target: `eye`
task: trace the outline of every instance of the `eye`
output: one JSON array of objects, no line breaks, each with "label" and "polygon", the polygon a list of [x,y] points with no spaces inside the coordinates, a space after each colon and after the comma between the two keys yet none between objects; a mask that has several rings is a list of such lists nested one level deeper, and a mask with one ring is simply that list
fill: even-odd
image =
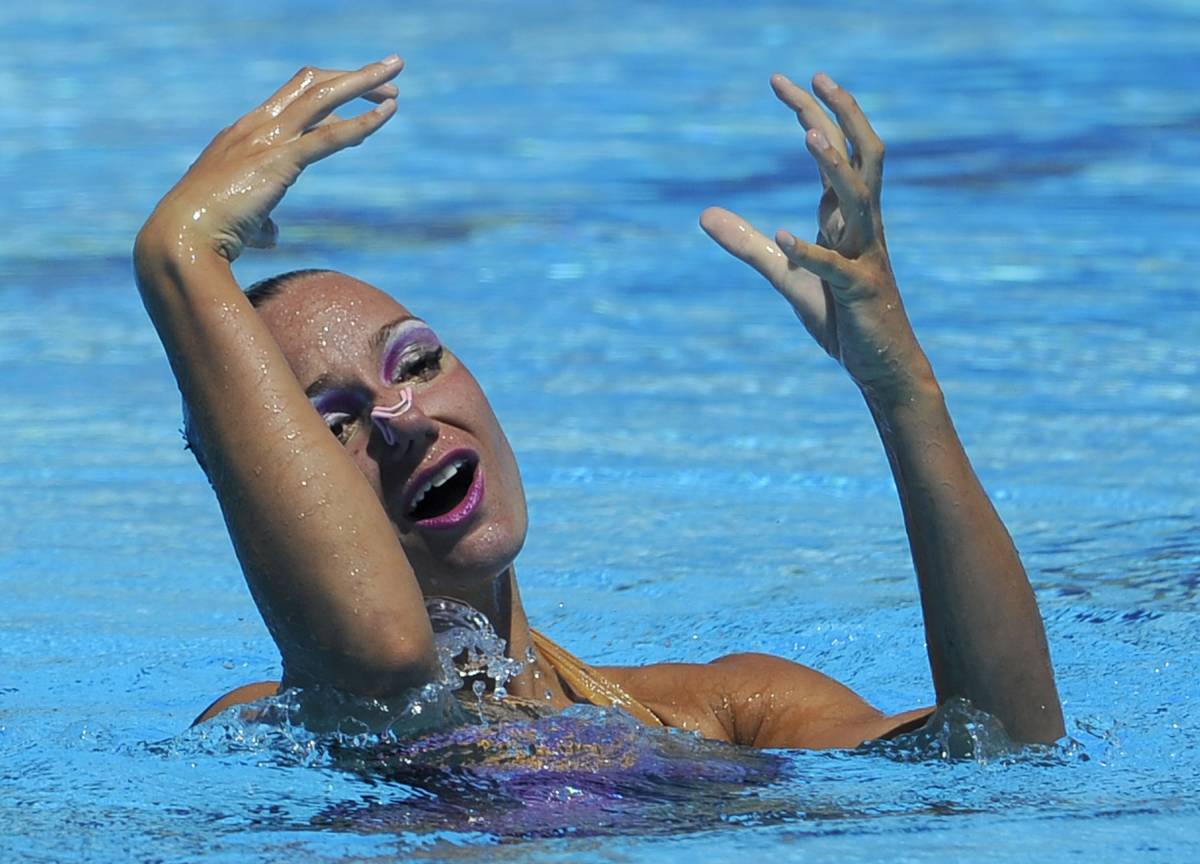
[{"label": "eye", "polygon": [[414,345],[404,350],[396,361],[391,371],[390,382],[394,384],[407,380],[428,381],[441,371],[443,348],[439,345]]},{"label": "eye", "polygon": [[326,412],[322,416],[330,430],[342,444],[346,444],[353,436],[358,428],[357,417],[344,412]]}]

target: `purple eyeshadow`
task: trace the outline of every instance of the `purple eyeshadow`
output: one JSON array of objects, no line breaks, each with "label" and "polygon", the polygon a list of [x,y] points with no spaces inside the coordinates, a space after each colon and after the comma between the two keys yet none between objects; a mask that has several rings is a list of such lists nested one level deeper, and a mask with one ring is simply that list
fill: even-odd
[{"label": "purple eyeshadow", "polygon": [[357,405],[360,401],[353,392],[342,389],[335,389],[322,393],[311,400],[316,411],[321,414],[340,413],[354,413],[357,409]]},{"label": "purple eyeshadow", "polygon": [[422,322],[411,320],[397,327],[395,334],[385,350],[381,367],[381,377],[383,381],[388,382],[392,381],[399,361],[405,350],[414,344],[424,344],[434,347],[441,345],[438,338],[430,328]]}]

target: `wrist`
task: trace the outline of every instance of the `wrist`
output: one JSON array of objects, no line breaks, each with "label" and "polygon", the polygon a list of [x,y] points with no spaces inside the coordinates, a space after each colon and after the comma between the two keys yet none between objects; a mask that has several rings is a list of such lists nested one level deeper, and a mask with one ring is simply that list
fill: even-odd
[{"label": "wrist", "polygon": [[940,404],[944,402],[942,391],[927,357],[920,348],[916,347],[911,357],[903,364],[903,368],[894,370],[893,374],[860,384],[860,390],[873,413],[887,414],[912,408],[919,408],[923,405]]},{"label": "wrist", "polygon": [[212,247],[211,242],[184,220],[156,212],[145,224],[136,237],[133,250],[133,261],[139,285],[152,284],[163,279],[178,280],[186,273],[197,270],[230,270],[229,260]]}]

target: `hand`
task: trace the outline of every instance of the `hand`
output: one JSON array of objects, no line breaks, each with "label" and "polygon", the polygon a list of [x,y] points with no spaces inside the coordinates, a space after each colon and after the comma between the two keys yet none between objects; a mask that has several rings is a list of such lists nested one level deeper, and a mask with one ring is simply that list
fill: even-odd
[{"label": "hand", "polygon": [[790,303],[814,339],[843,366],[867,395],[904,393],[913,382],[932,375],[905,314],[892,272],[885,244],[880,203],[884,147],[850,93],[822,73],[813,78],[813,90],[838,119],[836,125],[811,95],[780,74],[770,81],[778,98],[795,112],[806,133],[806,145],[818,165],[824,189],[818,208],[817,243],[809,244],[780,229],[772,242],[736,214],[713,207],[701,214],[701,225],[720,246],[758,270]]},{"label": "hand", "polygon": [[[355,146],[382,126],[395,113],[397,89],[390,82],[403,68],[403,62],[394,55],[353,72],[304,68],[261,105],[218,134],[183,177],[162,200],[142,230],[139,249],[148,235],[186,246],[192,255],[207,248],[232,263],[245,246],[272,247],[278,230],[269,215],[305,167],[344,148]],[[344,120],[333,113],[339,106],[359,96],[378,103],[374,109]]]}]

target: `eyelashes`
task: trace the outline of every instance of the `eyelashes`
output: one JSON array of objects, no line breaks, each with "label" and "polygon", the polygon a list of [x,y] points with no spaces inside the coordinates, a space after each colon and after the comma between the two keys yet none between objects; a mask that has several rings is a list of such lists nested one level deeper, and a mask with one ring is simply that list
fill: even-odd
[{"label": "eyelashes", "polygon": [[431,329],[423,325],[406,330],[395,339],[385,352],[381,370],[381,378],[384,383],[395,385],[403,381],[426,381],[433,377],[441,368],[443,348]]},{"label": "eyelashes", "polygon": [[322,415],[328,427],[341,444],[346,444],[353,437],[359,426],[356,418],[348,414],[340,413]]},{"label": "eyelashes", "polygon": [[403,381],[427,381],[440,371],[443,352],[443,347],[438,346],[412,346],[404,351],[393,365],[387,378],[388,383],[397,384]]},{"label": "eyelashes", "polygon": [[344,392],[335,392],[331,394],[326,394],[313,400],[313,405],[335,437],[343,444],[349,443],[360,427],[362,408],[356,407],[356,403],[365,401]]},{"label": "eyelashes", "polygon": [[[391,343],[385,348],[380,368],[380,382],[390,387],[406,383],[423,383],[433,379],[443,370],[444,348],[430,329],[423,325],[411,326],[396,334]],[[311,402],[333,435],[343,444],[348,444],[360,429],[369,428],[368,416],[374,403],[373,389],[347,381],[315,396]]]}]

